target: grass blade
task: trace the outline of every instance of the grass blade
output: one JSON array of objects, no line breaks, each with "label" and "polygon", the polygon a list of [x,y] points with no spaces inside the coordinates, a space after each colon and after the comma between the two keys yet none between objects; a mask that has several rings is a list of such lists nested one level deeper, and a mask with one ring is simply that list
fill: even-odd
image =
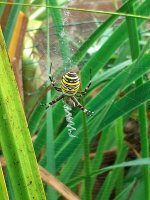
[{"label": "grass blade", "polygon": [[[83,120],[82,118],[83,122],[82,120],[83,126],[83,138],[84,154],[84,174],[85,178],[84,185],[84,190],[83,195],[84,193],[84,199],[87,200],[91,200],[92,196],[91,195],[91,185],[90,170],[90,163],[89,152],[90,154],[89,147],[88,132],[87,126],[85,113],[83,113]],[[82,102],[83,104],[83,100],[82,98]]]},{"label": "grass blade", "polygon": [[[54,137],[53,132],[54,134],[53,124],[52,109],[49,109],[47,114],[46,125],[46,148],[45,152],[46,162],[46,169],[54,175],[56,174],[55,163],[54,143]],[[48,71],[47,69],[48,73],[51,65],[50,56],[50,28],[49,30],[50,21],[49,17],[50,13],[50,8],[49,10],[48,6],[46,11],[47,11],[46,15],[47,19],[47,61]],[[56,191],[49,187],[47,187],[47,200],[51,200],[51,199],[55,200],[56,198]],[[46,100],[47,103],[51,101],[51,91],[47,93]],[[48,0],[46,2],[47,7],[49,4],[50,6],[50,1]],[[51,156],[51,158],[48,157]]]},{"label": "grass blade", "polygon": [[[117,155],[119,154],[120,148],[121,150],[123,143],[124,145],[124,136],[123,127],[124,129],[123,124],[123,118],[122,116],[116,120],[115,125],[116,139]],[[121,170],[120,171],[119,177],[121,177],[117,180],[116,187],[116,194],[118,194],[122,191],[123,187],[123,180],[124,172],[125,171]]]},{"label": "grass blade", "polygon": [[16,199],[22,199],[22,197],[27,200],[34,198],[38,200],[44,200],[45,196],[43,186],[41,181],[37,164],[32,144],[25,117],[21,101],[17,87],[6,50],[4,39],[2,35],[2,31],[0,29],[0,78],[1,82],[0,93],[0,110],[1,108],[0,117],[1,122],[0,127],[0,141],[2,148],[3,153],[6,160],[10,177],[12,183],[15,196]]},{"label": "grass blade", "polygon": [[[108,141],[109,141],[109,137],[110,127],[109,126],[105,128],[107,129],[104,129],[99,140],[98,146],[97,147],[96,154],[93,160],[92,159],[91,168],[91,172],[95,171],[95,170],[99,169],[100,166],[103,160],[103,158],[105,147],[106,146]],[[93,179],[92,177],[91,186],[92,188],[95,182],[96,177],[94,177]]]},{"label": "grass blade", "polygon": [[9,200],[8,194],[6,186],[4,177],[1,165],[1,162],[0,165],[0,197],[4,200]]}]

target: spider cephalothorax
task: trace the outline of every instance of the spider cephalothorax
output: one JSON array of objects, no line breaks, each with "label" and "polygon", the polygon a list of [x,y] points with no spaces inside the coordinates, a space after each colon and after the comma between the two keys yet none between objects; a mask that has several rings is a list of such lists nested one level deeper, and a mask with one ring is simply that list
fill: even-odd
[{"label": "spider cephalothorax", "polygon": [[77,95],[80,96],[85,95],[87,91],[91,84],[91,79],[87,87],[83,92],[80,92],[78,91],[80,86],[80,80],[77,74],[78,73],[72,72],[68,72],[62,77],[61,82],[61,87],[57,87],[55,84],[55,82],[50,74],[49,78],[53,86],[57,91],[62,93],[59,97],[48,103],[48,106],[47,104],[43,104],[41,105],[46,105],[46,109],[47,109],[52,105],[56,103],[58,101],[62,99],[64,99],[64,101],[72,107],[78,106],[76,107],[78,107],[85,113],[89,115],[92,115],[93,113],[82,106],[78,101],[75,96]]}]

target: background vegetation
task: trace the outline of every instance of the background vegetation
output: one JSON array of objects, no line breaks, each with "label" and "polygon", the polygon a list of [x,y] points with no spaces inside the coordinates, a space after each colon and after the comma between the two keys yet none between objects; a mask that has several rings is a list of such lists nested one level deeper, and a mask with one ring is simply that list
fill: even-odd
[{"label": "background vegetation", "polygon": [[[20,0],[11,3],[0,1],[1,30],[0,35],[0,151],[0,198],[5,200],[9,199],[16,200],[46,199],[50,200],[63,199],[75,200],[80,199],[91,200],[89,199],[104,200],[112,199],[119,200],[135,200],[139,199],[150,200],[149,145],[149,109],[150,87],[149,73],[150,65],[150,0],[143,0],[115,1],[108,5],[114,5],[114,12],[111,7],[105,7],[109,10],[101,11],[97,2],[91,1],[88,7],[79,7],[78,2],[59,0],[25,2]],[[57,92],[53,90],[48,78],[51,64],[53,77],[59,83],[63,74],[72,70],[79,73],[83,91],[90,81],[90,69],[92,73],[92,85],[85,96],[79,100],[85,107],[94,112],[94,116],[87,116],[77,108],[72,108],[72,125],[76,130],[72,133],[75,137],[69,137],[64,104],[62,100],[47,111],[39,104],[43,102],[49,102],[58,96]]]}]

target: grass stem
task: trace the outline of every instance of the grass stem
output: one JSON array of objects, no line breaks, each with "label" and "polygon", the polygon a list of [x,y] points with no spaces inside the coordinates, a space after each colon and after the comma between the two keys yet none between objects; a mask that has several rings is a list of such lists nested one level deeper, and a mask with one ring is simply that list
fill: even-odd
[{"label": "grass stem", "polygon": [[85,175],[84,188],[85,186],[84,191],[84,199],[87,200],[91,200],[91,192],[90,188],[92,187],[90,187],[91,183],[90,170],[90,165],[89,150],[89,145],[88,132],[87,128],[86,119],[85,113],[83,113],[83,137],[84,153],[84,173]]},{"label": "grass stem", "polygon": [[[116,122],[115,126],[116,132],[116,139],[117,153],[118,155],[118,153],[122,147],[124,140],[123,142],[124,137],[123,128],[123,117],[121,117],[117,119]],[[116,189],[116,193],[118,194],[122,191],[123,187],[123,182],[124,170],[122,170],[124,169],[120,170],[120,174],[119,177],[121,177],[117,180]]]}]

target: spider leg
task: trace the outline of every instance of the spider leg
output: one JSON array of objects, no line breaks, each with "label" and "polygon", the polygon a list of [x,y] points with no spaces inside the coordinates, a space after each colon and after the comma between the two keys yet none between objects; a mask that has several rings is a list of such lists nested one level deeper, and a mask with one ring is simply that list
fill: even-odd
[{"label": "spider leg", "polygon": [[54,81],[52,76],[51,73],[52,64],[51,62],[50,73],[49,78],[52,84],[52,85],[56,91],[57,89],[58,92],[62,92],[61,88],[60,88],[55,85],[55,81]]},{"label": "spider leg", "polygon": [[78,91],[76,95],[78,96],[76,97],[80,97],[86,94],[86,93],[90,87],[91,85],[91,68],[90,70],[90,81],[88,85],[85,89],[84,91],[79,92]]},{"label": "spider leg", "polygon": [[74,96],[71,96],[71,98],[75,103],[76,106],[80,108],[80,110],[81,110],[88,115],[93,115],[95,113],[93,112],[92,112],[83,107]]},{"label": "spider leg", "polygon": [[57,102],[63,98],[64,98],[64,95],[63,94],[61,95],[47,104],[48,103],[43,104],[39,104],[42,106],[46,106],[46,110],[47,109],[51,106],[55,104]]},{"label": "spider leg", "polygon": [[91,80],[90,82],[87,87],[86,87],[84,91],[78,92],[76,94],[77,97],[80,97],[85,95],[91,85]]}]

